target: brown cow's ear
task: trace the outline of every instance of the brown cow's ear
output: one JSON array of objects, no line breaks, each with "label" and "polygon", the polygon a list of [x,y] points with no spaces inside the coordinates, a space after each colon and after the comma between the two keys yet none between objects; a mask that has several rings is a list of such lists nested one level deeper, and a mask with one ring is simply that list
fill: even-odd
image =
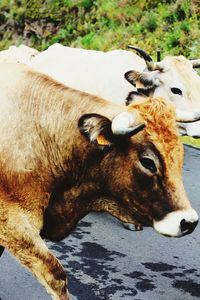
[{"label": "brown cow's ear", "polygon": [[101,149],[112,145],[113,135],[111,128],[111,121],[107,118],[101,115],[97,114],[85,114],[79,119],[78,126],[81,133],[92,143],[96,143]]}]

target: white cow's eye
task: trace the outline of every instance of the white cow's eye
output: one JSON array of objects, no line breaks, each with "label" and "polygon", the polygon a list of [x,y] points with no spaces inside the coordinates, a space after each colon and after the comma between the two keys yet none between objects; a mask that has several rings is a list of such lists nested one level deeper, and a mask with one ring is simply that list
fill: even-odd
[{"label": "white cow's eye", "polygon": [[182,95],[182,91],[178,88],[172,87],[174,88],[171,88],[172,93],[175,94]]},{"label": "white cow's eye", "polygon": [[153,160],[148,157],[141,157],[140,160],[140,162],[144,168],[148,169],[148,170],[152,172],[150,173],[156,173],[157,169],[155,164]]}]

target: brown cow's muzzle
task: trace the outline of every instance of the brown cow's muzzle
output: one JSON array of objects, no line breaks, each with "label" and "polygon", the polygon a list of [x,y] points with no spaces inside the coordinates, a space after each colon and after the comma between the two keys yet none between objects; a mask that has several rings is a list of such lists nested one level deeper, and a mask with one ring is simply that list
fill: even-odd
[{"label": "brown cow's muzzle", "polygon": [[154,229],[160,233],[160,234],[171,237],[180,237],[189,234],[193,232],[198,223],[198,216],[195,210],[191,208],[192,209],[176,211],[169,213],[165,216],[163,220],[159,221],[154,221],[153,225]]},{"label": "brown cow's muzzle", "polygon": [[196,227],[198,223],[198,220],[193,222],[187,222],[184,218],[181,222],[181,228],[182,236],[192,233]]}]

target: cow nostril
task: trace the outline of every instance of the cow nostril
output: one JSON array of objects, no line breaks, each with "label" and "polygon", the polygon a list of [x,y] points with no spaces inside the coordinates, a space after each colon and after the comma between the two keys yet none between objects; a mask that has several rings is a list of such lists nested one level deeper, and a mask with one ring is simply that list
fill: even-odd
[{"label": "cow nostril", "polygon": [[189,234],[193,232],[198,223],[198,221],[190,222],[192,221],[187,221],[184,219],[182,219],[180,223],[181,231],[183,235]]},{"label": "cow nostril", "polygon": [[182,219],[180,223],[181,227],[181,231],[183,231],[187,229],[188,227],[187,228],[187,223],[185,219]]}]

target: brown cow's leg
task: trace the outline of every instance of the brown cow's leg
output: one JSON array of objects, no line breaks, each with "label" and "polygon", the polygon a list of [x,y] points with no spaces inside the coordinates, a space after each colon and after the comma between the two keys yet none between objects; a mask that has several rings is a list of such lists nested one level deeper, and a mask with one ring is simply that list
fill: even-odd
[{"label": "brown cow's leg", "polygon": [[33,272],[39,281],[43,284],[47,291],[52,297],[55,300],[70,300],[69,294],[67,293],[66,282],[66,274],[63,268],[59,262],[46,246],[44,242],[39,235],[39,232],[29,223],[28,219],[24,213],[17,215],[15,212],[14,219],[7,221],[8,219],[2,223],[0,221],[0,225],[3,230],[0,233],[0,244],[4,245],[15,257],[19,259],[22,264],[26,266],[29,270]]},{"label": "brown cow's leg", "polygon": [[30,236],[28,240],[24,239],[21,241],[17,241],[17,246],[19,246],[19,242],[21,245],[18,247],[10,242],[7,246],[7,248],[15,257],[19,259],[22,264],[26,266],[29,270],[33,272],[37,278],[46,289],[49,294],[51,295],[54,300],[70,300],[69,294],[67,296],[66,281],[66,276],[65,272],[63,268],[58,261],[54,256],[48,249],[40,238],[35,239],[30,242]]}]

